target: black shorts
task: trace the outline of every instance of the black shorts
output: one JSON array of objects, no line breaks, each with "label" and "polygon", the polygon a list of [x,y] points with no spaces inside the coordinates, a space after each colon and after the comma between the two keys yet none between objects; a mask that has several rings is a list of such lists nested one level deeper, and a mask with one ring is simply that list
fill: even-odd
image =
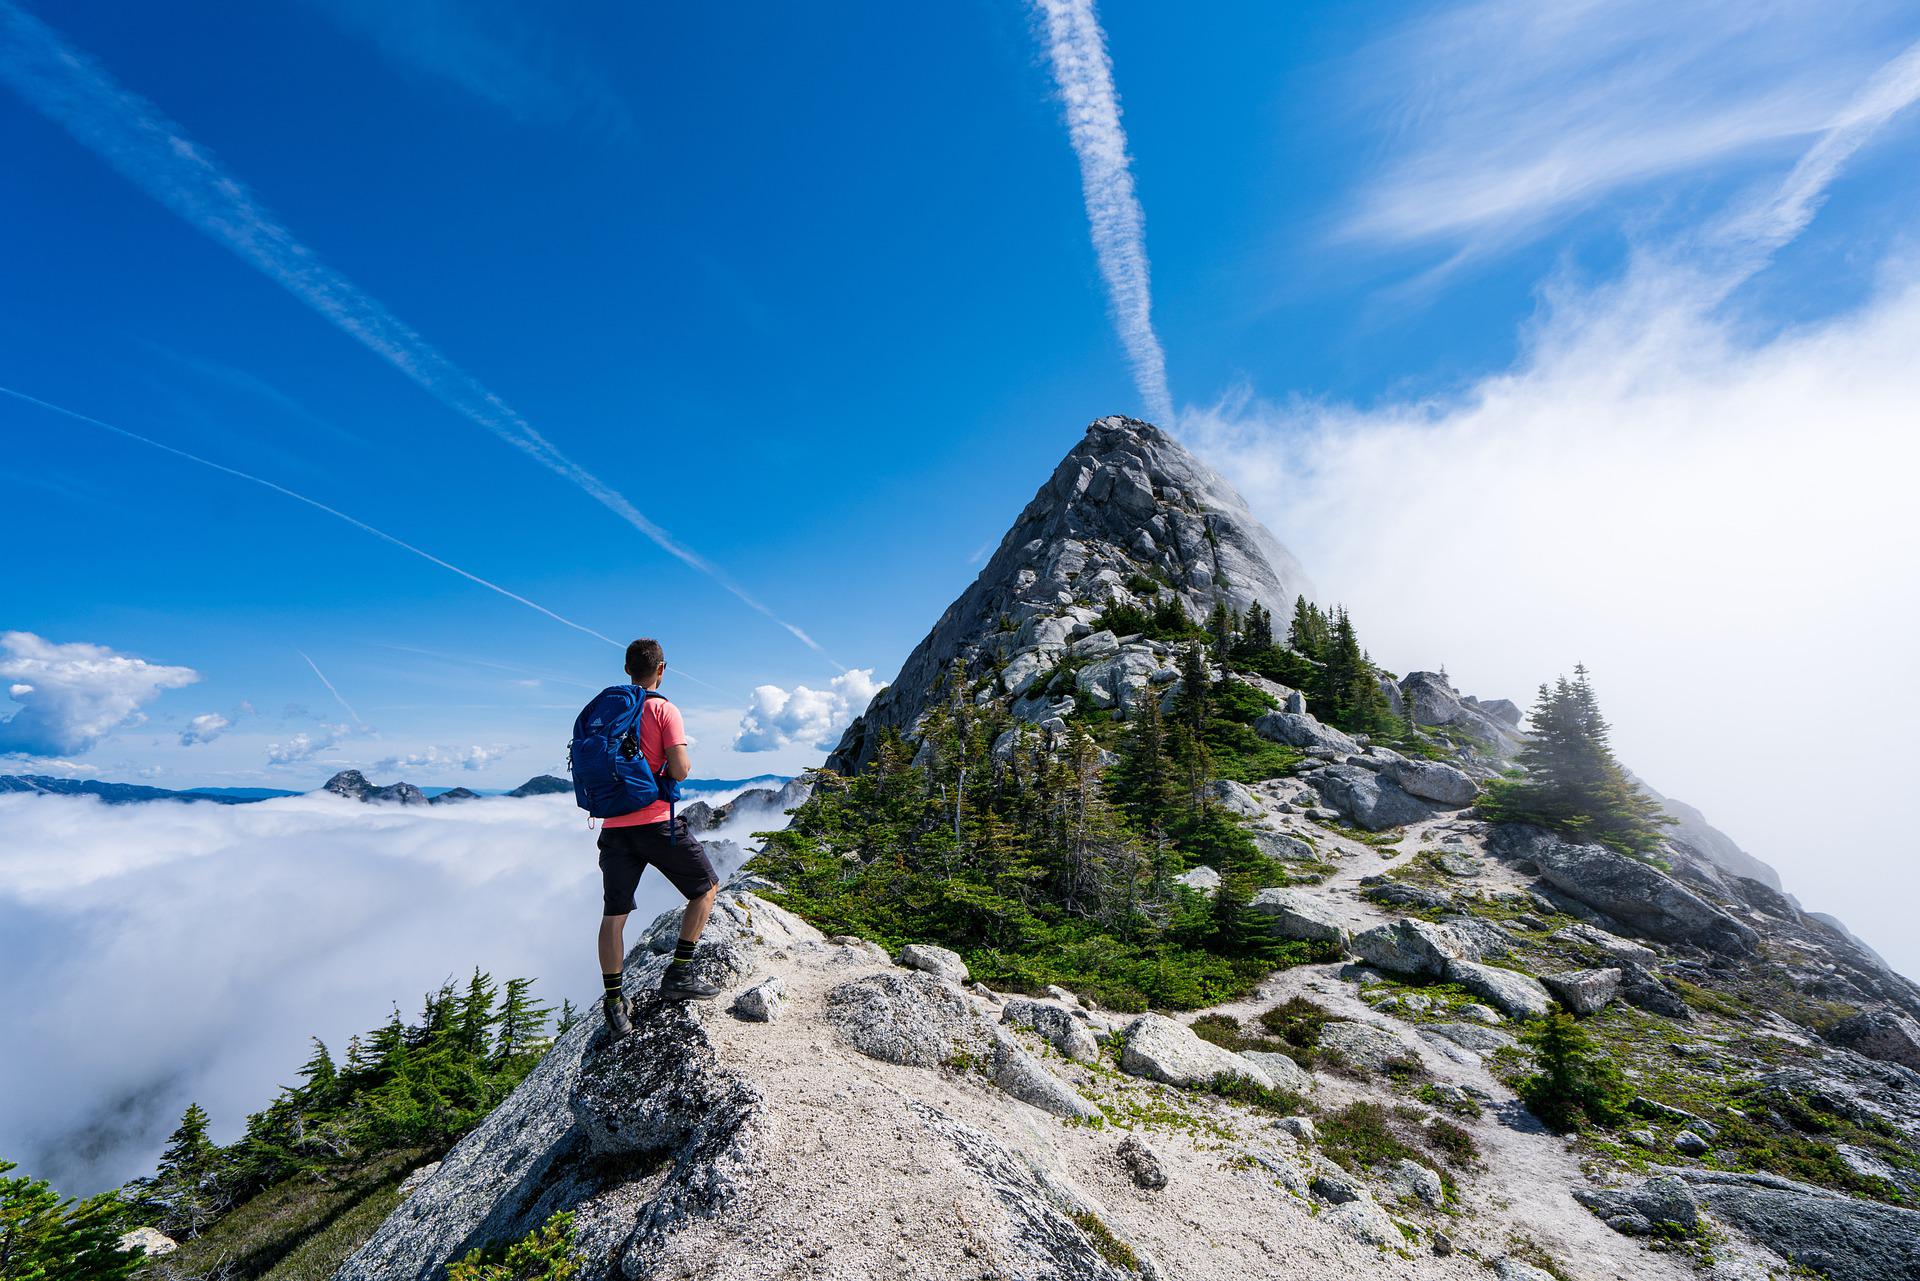
[{"label": "black shorts", "polygon": [[686,899],[696,898],[719,883],[703,846],[691,834],[684,821],[663,822],[623,827],[603,827],[598,839],[599,865],[603,873],[604,915],[624,915],[634,910],[636,889],[645,866],[654,865]]}]

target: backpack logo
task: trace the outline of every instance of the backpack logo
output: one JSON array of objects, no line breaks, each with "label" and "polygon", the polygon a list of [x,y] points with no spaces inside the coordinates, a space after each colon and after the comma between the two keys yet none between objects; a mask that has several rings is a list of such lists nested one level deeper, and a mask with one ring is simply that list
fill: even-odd
[{"label": "backpack logo", "polygon": [[679,784],[667,774],[657,775],[639,747],[640,718],[647,700],[665,696],[633,685],[615,685],[604,690],[584,707],[574,723],[573,737],[569,745],[569,763],[577,804],[594,818],[609,818],[634,813],[660,800],[676,800]]}]

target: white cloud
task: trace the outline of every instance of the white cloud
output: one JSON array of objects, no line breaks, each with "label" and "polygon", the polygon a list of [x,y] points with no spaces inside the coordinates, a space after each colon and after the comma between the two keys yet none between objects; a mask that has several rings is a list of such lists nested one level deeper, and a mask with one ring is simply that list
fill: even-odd
[{"label": "white cloud", "polygon": [[56,643],[24,631],[0,632],[0,680],[9,681],[9,697],[21,707],[10,719],[0,722],[0,755],[57,756],[84,753],[119,727],[145,719],[139,709],[165,691],[189,685],[201,679],[192,668],[154,664],[88,642]]},{"label": "white cloud", "polygon": [[334,747],[349,733],[351,728],[344,723],[323,725],[318,733],[298,732],[284,742],[275,742],[269,745],[267,752],[267,765],[282,766],[306,762]]},{"label": "white cloud", "polygon": [[[246,1111],[263,1106],[309,1052],[307,1037],[318,1034],[339,1054],[349,1034],[377,1025],[394,1002],[416,1011],[422,993],[481,964],[496,977],[535,976],[542,999],[588,1001],[600,987],[589,944],[602,910],[593,844],[570,797],[483,799],[452,807],[377,807],[316,795],[236,807],[172,803],[106,807],[86,799],[0,796],[0,1016],[11,1045],[31,1045],[32,1054],[9,1053],[0,1115],[7,1156],[70,1193],[96,1192],[147,1170],[189,1100],[209,1108],[217,1139],[237,1138]],[[651,873],[642,880],[636,927],[681,900]]]},{"label": "white cloud", "polygon": [[1046,48],[1082,174],[1083,196],[1097,259],[1108,289],[1111,314],[1149,418],[1170,425],[1173,415],[1164,354],[1151,320],[1150,266],[1144,239],[1144,214],[1135,193],[1119,101],[1105,39],[1091,0],[1033,0],[1044,25]]},{"label": "white cloud", "polygon": [[210,743],[231,728],[232,722],[226,717],[217,713],[206,713],[193,717],[178,738],[182,746]]},{"label": "white cloud", "polygon": [[832,680],[825,691],[798,684],[791,691],[769,684],[756,687],[742,716],[731,749],[740,752],[763,752],[798,746],[829,750],[836,745],[841,732],[866,706],[885,684],[874,680],[872,669],[854,669]]},{"label": "white cloud", "polygon": [[1876,0],[1850,6],[1844,21],[1820,5],[1676,5],[1657,0],[1611,0],[1559,6],[1520,0],[1482,0],[1410,25],[1355,61],[1352,85],[1368,109],[1387,122],[1386,158],[1344,227],[1348,234],[1387,241],[1453,239],[1481,245],[1530,234],[1551,219],[1639,183],[1676,174],[1727,174],[1742,164],[1779,159],[1847,118],[1859,88],[1896,51],[1920,36],[1911,6]]},{"label": "white cloud", "polygon": [[1781,331],[1744,312],[1733,289],[1803,222],[1792,212],[1818,203],[1804,167],[1728,227],[1772,227],[1722,251],[1719,270],[1701,270],[1716,254],[1641,249],[1623,278],[1594,290],[1555,284],[1513,368],[1487,375],[1458,395],[1360,408],[1320,403],[1265,403],[1244,394],[1183,418],[1183,429],[1353,613],[1373,654],[1394,669],[1447,667],[1463,690],[1526,702],[1536,684],[1583,661],[1593,669],[1623,760],[1662,792],[1695,805],[1781,875],[1810,908],[1833,911],[1906,973],[1920,973],[1905,907],[1920,893],[1920,846],[1857,796],[1862,762],[1899,758],[1904,727],[1920,719],[1920,690],[1897,675],[1920,621],[1920,523],[1913,519],[1912,477],[1920,472],[1913,406],[1920,397],[1920,269],[1886,263],[1872,298],[1850,311]]},{"label": "white cloud", "polygon": [[474,745],[463,748],[454,746],[430,746],[419,752],[387,757],[375,763],[374,769],[383,774],[398,771],[426,769],[440,771],[456,768],[467,771],[482,771],[518,748],[496,744],[491,746]]}]

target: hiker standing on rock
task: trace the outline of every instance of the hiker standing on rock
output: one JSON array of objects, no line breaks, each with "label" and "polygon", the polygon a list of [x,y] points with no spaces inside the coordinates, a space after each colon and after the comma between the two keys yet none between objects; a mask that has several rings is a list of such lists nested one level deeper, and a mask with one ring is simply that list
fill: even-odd
[{"label": "hiker standing on rock", "polygon": [[660,984],[659,995],[672,999],[708,999],[718,994],[719,986],[697,975],[690,963],[716,897],[718,881],[705,850],[674,812],[679,782],[690,775],[690,760],[682,715],[658,689],[666,670],[663,649],[655,639],[637,639],[628,646],[624,667],[633,684],[608,687],[583,709],[575,725],[569,756],[577,801],[590,815],[603,819],[598,845],[604,900],[598,943],[606,1022],[617,1037],[632,1031],[632,1004],[623,991],[624,928],[642,872],[651,864],[687,899],[674,956]]}]

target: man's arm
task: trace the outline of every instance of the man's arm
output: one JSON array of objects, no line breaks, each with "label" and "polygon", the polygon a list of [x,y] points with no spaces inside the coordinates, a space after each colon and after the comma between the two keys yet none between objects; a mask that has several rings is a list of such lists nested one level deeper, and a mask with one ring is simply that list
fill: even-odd
[{"label": "man's arm", "polygon": [[689,777],[691,772],[690,755],[686,744],[669,745],[665,750],[664,764],[667,773],[676,780],[683,780]]}]

